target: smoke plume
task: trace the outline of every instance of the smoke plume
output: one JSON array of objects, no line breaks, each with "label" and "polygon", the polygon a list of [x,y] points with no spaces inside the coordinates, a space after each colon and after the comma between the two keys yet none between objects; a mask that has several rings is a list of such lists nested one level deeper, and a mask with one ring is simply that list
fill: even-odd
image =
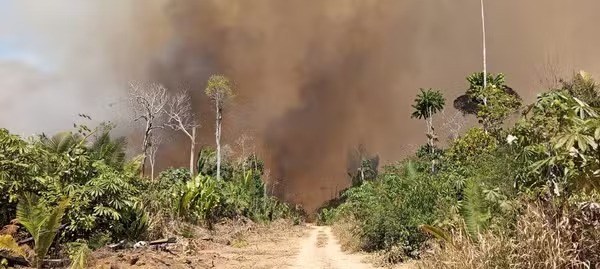
[{"label": "smoke plume", "polygon": [[[43,8],[19,3],[19,22],[39,21],[39,47],[34,48],[70,63],[56,68],[72,86],[54,86],[52,96],[37,94],[21,95],[31,88],[27,83],[0,89],[1,96],[19,104],[45,100],[47,109],[69,109],[71,113],[79,113],[72,108],[59,105],[65,100],[76,100],[76,108],[89,108],[102,97],[122,98],[127,80],[140,79],[160,82],[173,89],[189,88],[193,93],[195,111],[202,117],[202,143],[213,143],[213,112],[203,92],[208,75],[221,72],[236,82],[236,96],[226,107],[224,138],[230,144],[243,133],[254,136],[261,154],[266,159],[275,192],[289,201],[302,203],[309,211],[350,183],[346,173],[348,152],[363,143],[370,152],[379,154],[384,164],[411,153],[414,146],[425,142],[424,123],[410,119],[411,105],[420,87],[443,89],[449,104],[466,89],[465,75],[481,69],[481,31],[479,1],[454,1],[390,0],[370,1],[348,0],[217,0],[139,1],[104,1],[96,4],[62,1],[50,10],[67,11],[67,20],[42,14]],[[595,14],[600,4],[593,0],[532,0],[486,1],[489,71],[506,73],[510,85],[528,101],[543,87],[541,81],[549,71],[567,76],[574,69],[585,69],[596,75],[600,68],[595,60],[598,37],[594,24]],[[45,129],[50,124],[73,121],[62,114],[57,118],[44,119],[33,113],[21,112],[18,123],[14,117],[0,117],[1,126],[18,126],[24,119],[33,130]],[[163,165],[186,165],[186,140],[181,138],[181,143],[171,143],[163,154]],[[48,22],[69,20],[68,31]],[[0,85],[6,85],[7,78],[0,67]],[[79,24],[72,25],[70,16],[77,16]],[[3,106],[3,114],[16,112]],[[47,87],[46,82],[26,80]],[[77,7],[84,11],[73,11]]]}]

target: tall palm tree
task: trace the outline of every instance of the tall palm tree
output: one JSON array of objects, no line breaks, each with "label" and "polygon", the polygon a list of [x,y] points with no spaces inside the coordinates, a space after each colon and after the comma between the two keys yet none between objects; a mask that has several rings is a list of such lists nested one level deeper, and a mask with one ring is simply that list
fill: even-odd
[{"label": "tall palm tree", "polygon": [[435,140],[436,140],[434,132],[433,121],[433,115],[443,110],[445,103],[445,99],[442,93],[438,90],[429,89],[425,90],[424,89],[420,89],[421,92],[418,94],[414,104],[411,106],[415,109],[411,117],[425,120],[427,130],[426,134],[428,138],[428,144],[433,154]]}]

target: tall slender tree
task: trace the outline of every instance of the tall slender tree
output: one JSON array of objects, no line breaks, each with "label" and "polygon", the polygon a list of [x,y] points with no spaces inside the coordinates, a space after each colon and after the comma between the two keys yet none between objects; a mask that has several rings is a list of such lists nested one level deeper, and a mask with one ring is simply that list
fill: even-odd
[{"label": "tall slender tree", "polygon": [[445,100],[442,94],[439,90],[427,89],[420,89],[420,92],[415,100],[415,104],[413,105],[414,111],[411,117],[425,120],[427,130],[426,134],[428,138],[428,145],[433,155],[435,149],[434,149],[436,138],[433,125],[433,115],[443,110],[445,104]]},{"label": "tall slender tree", "polygon": [[[485,16],[484,0],[480,0],[481,11],[482,27],[482,36],[483,62],[483,84],[484,88],[487,87],[487,58],[486,37]],[[485,101],[483,102],[487,104],[487,100],[483,100]]]},{"label": "tall slender tree", "polygon": [[213,75],[209,78],[205,92],[208,97],[212,100],[215,106],[216,114],[216,125],[215,136],[217,152],[217,180],[220,180],[221,162],[221,139],[223,110],[226,100],[233,96],[233,89],[232,82],[226,77],[222,75]]}]

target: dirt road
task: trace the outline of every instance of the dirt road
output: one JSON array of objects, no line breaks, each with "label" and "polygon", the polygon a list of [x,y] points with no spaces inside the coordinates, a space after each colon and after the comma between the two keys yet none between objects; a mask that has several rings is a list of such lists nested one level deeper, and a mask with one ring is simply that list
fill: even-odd
[{"label": "dirt road", "polygon": [[309,237],[304,239],[301,243],[299,252],[293,261],[293,265],[288,268],[293,269],[365,269],[375,269],[371,266],[362,262],[363,257],[355,254],[349,254],[342,252],[341,248],[337,241],[332,234],[330,227],[318,227],[312,226]]},{"label": "dirt road", "polygon": [[[248,226],[238,225],[231,225],[218,228],[214,235],[207,240],[207,235],[200,233],[191,239],[181,238],[178,244],[168,245],[166,251],[157,250],[150,248],[136,250],[132,249],[122,250],[116,252],[104,250],[94,253],[94,268],[102,269],[117,268],[121,269],[130,268],[144,269],[155,268],[188,269],[194,268],[227,269],[278,269],[282,268],[297,269],[372,269],[376,268],[363,262],[364,256],[342,252],[340,245],[332,233],[330,227],[277,224],[273,224],[269,226],[253,225]],[[242,233],[236,232],[240,230],[247,231]]]}]

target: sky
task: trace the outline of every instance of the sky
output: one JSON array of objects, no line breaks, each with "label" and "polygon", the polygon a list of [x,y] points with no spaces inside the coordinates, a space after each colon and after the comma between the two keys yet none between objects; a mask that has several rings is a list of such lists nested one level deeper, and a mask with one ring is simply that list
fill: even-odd
[{"label": "sky", "polygon": [[95,13],[96,5],[70,1],[69,9],[61,4],[65,0],[58,0],[51,3],[40,1],[26,1],[0,0],[0,126],[20,135],[27,136],[43,131],[52,133],[68,129],[76,122],[81,122],[76,114],[82,113],[96,116],[98,121],[109,118],[107,104],[116,102],[115,95],[109,94],[119,91],[123,85],[116,85],[110,77],[105,76],[108,64],[102,55],[102,45],[85,36],[104,33],[95,30],[103,20],[90,19]]}]

